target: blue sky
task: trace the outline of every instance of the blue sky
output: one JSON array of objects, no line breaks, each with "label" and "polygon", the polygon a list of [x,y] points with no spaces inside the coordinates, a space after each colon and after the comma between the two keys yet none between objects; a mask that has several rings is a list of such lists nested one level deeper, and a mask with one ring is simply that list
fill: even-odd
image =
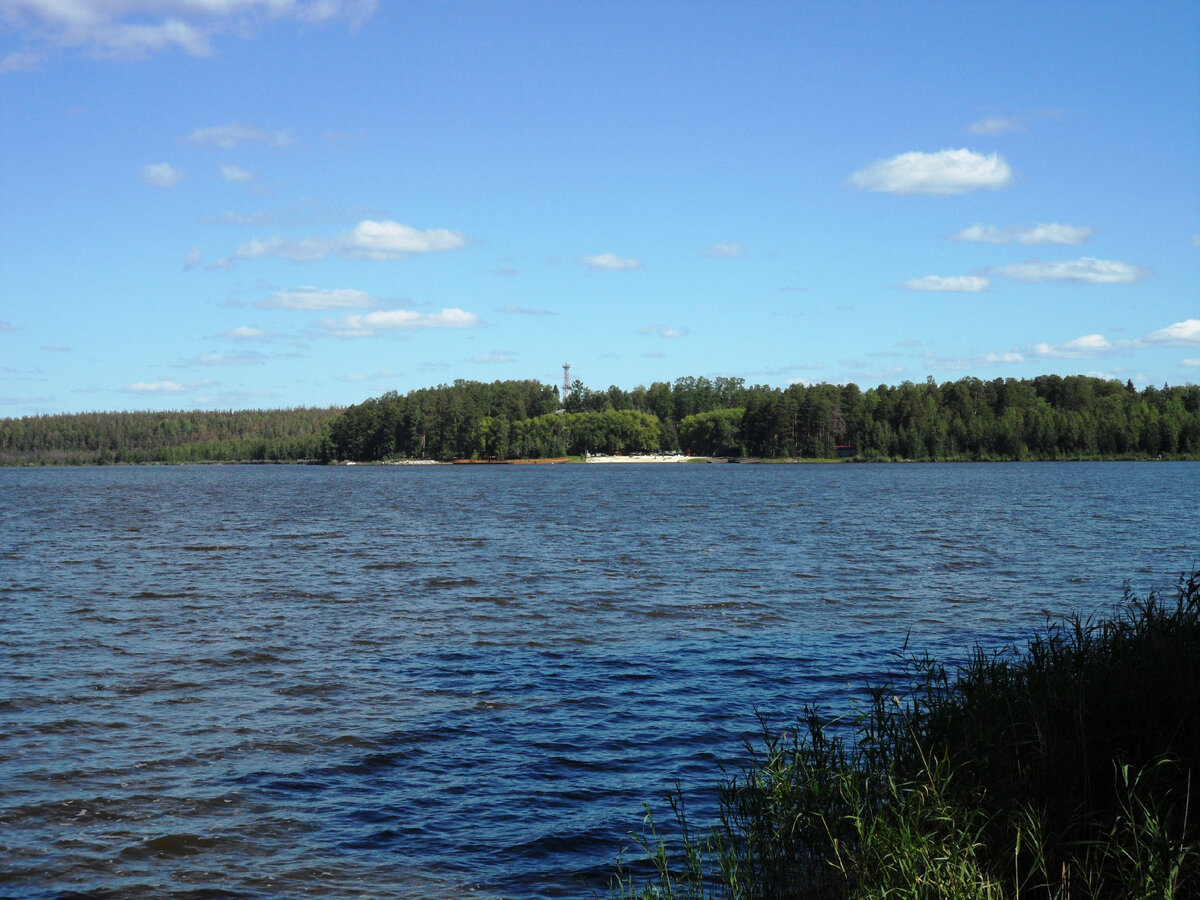
[{"label": "blue sky", "polygon": [[1085,373],[1156,385],[1200,381],[1200,3],[1182,2],[397,3],[351,0],[0,0],[0,417],[88,410],[324,406],[451,381],[532,378],[558,384],[564,361],[588,387],[633,386],[690,375],[743,377],[748,383],[880,383]]}]

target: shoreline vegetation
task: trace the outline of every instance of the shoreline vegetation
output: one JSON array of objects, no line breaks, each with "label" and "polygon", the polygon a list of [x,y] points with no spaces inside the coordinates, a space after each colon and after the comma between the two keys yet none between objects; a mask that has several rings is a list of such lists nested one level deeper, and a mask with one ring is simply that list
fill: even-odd
[{"label": "shoreline vegetation", "polygon": [[989,651],[977,646],[966,664],[952,669],[930,657],[897,652],[899,674],[889,682],[867,686],[856,716],[830,717],[808,706],[793,726],[777,730],[764,720],[762,737],[747,744],[748,760],[738,772],[724,772],[717,790],[717,821],[698,825],[687,816],[680,787],[667,796],[668,825],[660,829],[648,804],[642,832],[631,836],[640,858],[617,864],[608,895],[621,900],[864,900],[868,898],[950,898],[964,900],[1109,898],[1142,900],[1200,896],[1200,571],[1180,576],[1173,596],[1153,592],[1142,600],[1126,589],[1124,601],[1104,617],[1051,620],[1023,646]]},{"label": "shoreline vegetation", "polygon": [[570,461],[575,462],[820,462],[1200,459],[1200,385],[1135,388],[1132,383],[1082,376],[1043,375],[1035,378],[912,382],[861,389],[856,385],[747,386],[741,378],[684,378],[632,389],[591,390],[577,380],[562,397],[558,388],[535,381],[456,382],[401,394],[390,392],[349,407],[274,410],[81,413],[0,419],[0,465],[80,465],[229,462],[382,463]]}]

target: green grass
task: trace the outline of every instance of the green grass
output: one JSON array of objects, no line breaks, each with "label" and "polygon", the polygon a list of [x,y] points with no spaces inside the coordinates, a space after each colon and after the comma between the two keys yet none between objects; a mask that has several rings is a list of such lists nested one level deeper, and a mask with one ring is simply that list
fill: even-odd
[{"label": "green grass", "polygon": [[718,820],[700,829],[689,821],[679,789],[670,798],[670,828],[660,829],[648,807],[644,830],[633,838],[642,858],[620,866],[610,885],[611,897],[764,900],[811,898],[1131,898],[1200,897],[1200,843],[1195,772],[1200,755],[1200,572],[1180,578],[1173,597],[1131,595],[1105,617],[1052,620],[1022,648],[976,649],[967,664],[951,671],[933,658],[900,654],[905,674],[895,682],[868,687],[857,715],[833,720],[809,706],[794,727],[775,731],[766,722],[742,769],[720,782]]}]

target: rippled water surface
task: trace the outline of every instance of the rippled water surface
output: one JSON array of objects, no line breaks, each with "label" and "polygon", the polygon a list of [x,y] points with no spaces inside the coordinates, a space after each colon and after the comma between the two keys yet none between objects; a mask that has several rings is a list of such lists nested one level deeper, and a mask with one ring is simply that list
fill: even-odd
[{"label": "rippled water surface", "polygon": [[884,671],[901,643],[949,651],[1026,636],[1049,613],[1101,609],[1120,599],[1124,581],[1143,594],[1200,561],[1200,464],[1095,463],[889,466],[196,467],[0,470],[0,894],[156,897],[585,897],[603,889],[624,834],[639,827],[642,800],[656,801],[676,781],[698,790],[714,784],[719,760],[737,760],[758,710],[786,720],[807,700],[844,704],[847,688]]}]

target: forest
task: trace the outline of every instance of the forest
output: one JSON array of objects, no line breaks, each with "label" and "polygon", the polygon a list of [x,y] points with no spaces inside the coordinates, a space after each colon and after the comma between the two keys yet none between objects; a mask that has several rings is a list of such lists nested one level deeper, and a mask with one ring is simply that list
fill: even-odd
[{"label": "forest", "polygon": [[742,378],[687,377],[626,391],[616,386],[594,391],[576,380],[560,403],[559,391],[535,381],[481,383],[463,381],[402,395],[392,392],[348,408],[330,423],[325,458],[358,461],[398,458],[459,459],[508,459],[608,453],[684,452],[693,455],[774,459],[947,460],[992,460],[1192,457],[1200,454],[1200,386],[1134,388],[1133,383],[1082,376],[1044,375],[1029,380],[965,378],[940,384],[933,380],[862,389],[855,385],[746,386]]},{"label": "forest", "polygon": [[1135,388],[1132,383],[1086,376],[1042,375],[1032,379],[963,379],[938,383],[934,379],[861,389],[856,385],[747,386],[742,378],[686,377],[634,388],[589,389],[577,379],[563,397],[556,387],[533,380],[478,382],[462,380],[400,394],[393,391],[346,408],[241,411],[85,413],[0,419],[0,465],[273,461],[502,460],[607,454],[678,452],[698,456],[771,459],[942,460],[1015,460],[1193,458],[1200,456],[1200,385]]},{"label": "forest", "polygon": [[97,412],[0,419],[0,465],[74,465],[85,464],[286,461],[316,460],[323,455],[327,425],[343,411],[338,408],[270,410],[165,412]]}]

